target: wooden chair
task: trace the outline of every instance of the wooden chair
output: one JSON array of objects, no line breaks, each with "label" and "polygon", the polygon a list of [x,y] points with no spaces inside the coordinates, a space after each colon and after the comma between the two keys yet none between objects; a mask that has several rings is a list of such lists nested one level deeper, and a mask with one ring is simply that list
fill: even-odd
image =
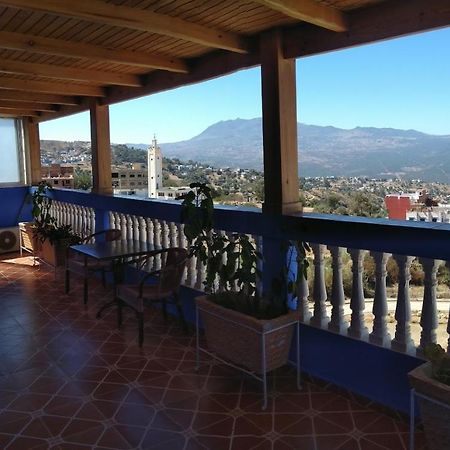
[{"label": "wooden chair", "polygon": [[[164,319],[167,320],[167,311],[166,307],[168,302],[176,305],[185,332],[187,332],[187,327],[179,297],[179,290],[188,255],[187,249],[181,248],[170,248],[160,252],[162,260],[162,266],[160,270],[148,273],[143,276],[138,284],[118,284],[116,290],[116,298],[118,305],[118,326],[120,327],[122,323],[122,310],[123,306],[128,306],[136,311],[138,319],[139,341],[139,345],[142,346],[144,337],[143,333],[144,327],[144,305],[151,303],[162,303],[162,308]],[[137,261],[141,270],[147,267],[149,259],[156,255],[152,252]],[[157,276],[157,284],[145,284],[152,276]]]},{"label": "wooden chair", "polygon": [[[65,270],[65,294],[69,293],[70,287],[70,271],[83,277],[84,285],[84,304],[87,304],[88,298],[88,278],[96,272],[101,272],[103,286],[106,286],[106,272],[113,272],[113,266],[111,261],[97,261],[88,258],[86,265],[85,262],[85,258],[73,252],[71,252],[69,248],[66,255]],[[121,231],[118,229],[107,229],[92,234],[82,239],[81,244],[86,244],[90,243],[95,239],[101,236],[104,236],[105,241],[113,241],[121,238]]]}]

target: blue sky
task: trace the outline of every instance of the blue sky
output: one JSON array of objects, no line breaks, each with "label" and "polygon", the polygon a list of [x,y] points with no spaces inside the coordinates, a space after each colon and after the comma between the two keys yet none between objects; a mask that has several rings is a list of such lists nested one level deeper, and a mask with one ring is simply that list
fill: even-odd
[{"label": "blue sky", "polygon": [[[359,126],[388,127],[406,129],[414,129],[433,134],[450,134],[450,28],[297,60],[297,90],[298,120],[303,123],[350,128]],[[111,141],[115,143],[149,143],[155,132],[160,142],[173,142],[193,137],[217,121],[239,118],[247,119],[261,116],[260,68],[240,72],[225,77],[194,85],[111,106]],[[86,113],[41,124],[41,139],[80,140],[89,140],[89,115]]]}]

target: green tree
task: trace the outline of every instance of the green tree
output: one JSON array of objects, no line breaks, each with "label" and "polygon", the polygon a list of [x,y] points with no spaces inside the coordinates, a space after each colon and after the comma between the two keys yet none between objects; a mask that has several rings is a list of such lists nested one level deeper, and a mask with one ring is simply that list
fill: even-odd
[{"label": "green tree", "polygon": [[92,176],[90,172],[86,170],[79,169],[75,169],[74,176],[74,189],[88,190],[92,188]]}]

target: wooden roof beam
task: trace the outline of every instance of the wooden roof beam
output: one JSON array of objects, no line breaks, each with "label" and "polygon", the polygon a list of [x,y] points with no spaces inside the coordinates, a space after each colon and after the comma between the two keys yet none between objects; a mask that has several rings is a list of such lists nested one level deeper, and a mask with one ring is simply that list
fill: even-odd
[{"label": "wooden roof beam", "polygon": [[31,102],[18,102],[6,100],[0,100],[0,108],[5,109],[24,109],[37,111],[54,112],[56,111],[56,107],[48,104]]},{"label": "wooden roof beam", "polygon": [[214,48],[223,49],[240,53],[247,53],[248,47],[246,42],[240,35],[213,29],[180,19],[146,10],[108,3],[98,0],[0,0],[1,5],[60,15],[114,26],[160,34]]},{"label": "wooden roof beam", "polygon": [[76,81],[91,81],[101,84],[120,85],[134,87],[138,87],[142,85],[139,77],[135,75],[124,74],[67,67],[43,64],[38,64],[16,61],[2,59],[0,62],[0,72],[16,74],[21,74]]},{"label": "wooden roof beam", "polygon": [[11,89],[0,89],[0,100],[12,100],[19,103],[18,105],[23,102],[33,102],[60,105],[76,106],[81,102],[77,98],[68,96],[54,94],[38,93],[32,93],[24,91],[15,90]]},{"label": "wooden roof beam", "polygon": [[368,7],[349,11],[348,15],[352,26],[347,33],[333,33],[327,30],[304,24],[284,31],[284,54],[286,58],[295,58],[328,52],[402,36],[449,26],[450,22],[450,2],[446,0],[388,0]]},{"label": "wooden roof beam", "polygon": [[0,79],[0,89],[10,89],[33,92],[62,94],[82,96],[101,97],[105,95],[104,89],[96,86],[79,85],[79,84],[60,83],[51,81],[38,81],[1,76]]},{"label": "wooden roof beam", "polygon": [[42,54],[77,58],[128,65],[150,69],[160,69],[173,72],[184,73],[188,73],[188,66],[183,60],[176,58],[168,57],[141,52],[136,52],[125,50],[120,50],[81,43],[73,42],[57,39],[47,38],[25,34],[4,31],[0,31],[0,48],[25,51]]},{"label": "wooden roof beam", "polygon": [[314,0],[253,0],[267,7],[280,12],[290,17],[316,25],[323,28],[337,32],[347,31],[349,22],[348,17],[345,13],[335,8],[321,4]]},{"label": "wooden roof beam", "polygon": [[11,109],[1,108],[0,106],[0,116],[7,117],[17,117],[21,116],[38,117],[39,115],[40,114],[36,111],[19,109]]}]

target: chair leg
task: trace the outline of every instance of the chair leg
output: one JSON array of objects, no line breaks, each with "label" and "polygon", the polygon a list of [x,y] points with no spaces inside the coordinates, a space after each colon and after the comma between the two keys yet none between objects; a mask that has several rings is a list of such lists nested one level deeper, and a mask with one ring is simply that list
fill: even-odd
[{"label": "chair leg", "polygon": [[175,294],[174,296],[176,308],[177,308],[178,313],[183,329],[186,335],[188,332],[188,328],[187,323],[185,319],[183,309],[178,295]]},{"label": "chair leg", "polygon": [[70,289],[70,272],[67,268],[65,271],[65,293],[68,294]]},{"label": "chair leg", "polygon": [[166,299],[163,299],[162,302],[162,309],[164,321],[166,322],[168,321],[167,308],[167,304]]},{"label": "chair leg", "polygon": [[139,338],[138,343],[139,341],[139,346],[142,347],[144,338],[144,321],[143,312],[139,312],[137,313],[138,317],[138,322],[139,334]]},{"label": "chair leg", "polygon": [[118,298],[116,299],[117,303],[117,318],[118,328],[121,328],[123,319],[123,304],[121,299]]},{"label": "chair leg", "polygon": [[84,300],[84,304],[86,305],[88,301],[88,278],[86,277],[84,277],[84,297],[83,295]]}]

